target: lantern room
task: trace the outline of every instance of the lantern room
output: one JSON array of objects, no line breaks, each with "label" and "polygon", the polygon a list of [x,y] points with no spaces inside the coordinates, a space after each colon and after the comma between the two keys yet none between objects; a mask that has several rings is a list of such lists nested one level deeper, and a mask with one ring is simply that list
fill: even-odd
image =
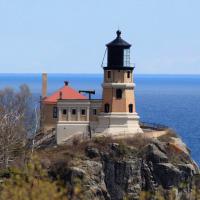
[{"label": "lantern room", "polygon": [[107,67],[105,68],[114,69],[118,69],[122,67],[130,67],[130,50],[131,44],[128,43],[121,38],[121,31],[118,30],[116,33],[117,35],[116,39],[106,45],[107,47],[107,52],[108,50],[107,57]]}]

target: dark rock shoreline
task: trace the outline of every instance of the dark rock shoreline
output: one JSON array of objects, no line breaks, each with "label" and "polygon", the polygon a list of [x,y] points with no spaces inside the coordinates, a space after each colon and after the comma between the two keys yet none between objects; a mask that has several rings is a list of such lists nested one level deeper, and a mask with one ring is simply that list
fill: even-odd
[{"label": "dark rock shoreline", "polygon": [[[52,161],[49,157],[49,161],[43,164],[48,163],[49,176],[56,180],[58,176],[63,181],[70,190],[70,195],[73,195],[74,188],[78,185],[80,188],[83,199],[92,200],[116,200],[131,199],[135,200],[144,199],[170,199],[181,200],[199,199],[200,185],[199,169],[188,153],[177,151],[177,148],[172,149],[169,144],[169,142],[164,142],[157,139],[144,139],[146,144],[137,145],[132,138],[133,144],[131,144],[131,138],[129,142],[119,141],[111,141],[100,139],[93,142],[86,142],[83,144],[75,144],[77,149],[75,154],[78,152],[76,156],[71,153],[64,153],[72,156],[71,160],[66,162],[63,156],[62,160],[55,159]],[[58,149],[55,149],[56,153],[60,153]],[[62,147],[62,151],[65,151],[65,147]],[[45,161],[42,157],[41,161]]]}]

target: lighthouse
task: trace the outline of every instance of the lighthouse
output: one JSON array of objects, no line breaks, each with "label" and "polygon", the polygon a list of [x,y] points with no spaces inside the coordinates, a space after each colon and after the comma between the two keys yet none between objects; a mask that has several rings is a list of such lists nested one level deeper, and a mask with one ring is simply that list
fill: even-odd
[{"label": "lighthouse", "polygon": [[106,45],[107,51],[107,66],[103,67],[104,73],[104,80],[102,85],[103,89],[103,98],[101,110],[98,117],[98,125],[96,131],[98,133],[102,133],[113,136],[129,136],[138,133],[142,133],[142,130],[139,125],[139,117],[136,111],[134,90],[135,86],[133,79],[133,73],[134,67],[130,63],[130,52],[131,44],[122,39],[121,35],[121,31],[118,30],[116,33],[117,34],[116,39]]}]

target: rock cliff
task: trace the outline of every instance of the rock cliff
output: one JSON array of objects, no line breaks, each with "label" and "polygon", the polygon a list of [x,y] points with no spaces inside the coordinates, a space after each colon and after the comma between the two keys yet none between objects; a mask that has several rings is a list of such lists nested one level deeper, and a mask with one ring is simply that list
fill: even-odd
[{"label": "rock cliff", "polygon": [[132,138],[121,140],[113,140],[109,138],[97,138],[91,141],[79,143],[78,140],[73,142],[73,145],[67,145],[50,149],[40,150],[40,156],[43,166],[48,169],[50,177],[54,179],[61,179],[69,189],[69,197],[74,196],[77,187],[82,199],[93,200],[117,200],[130,199],[134,200],[141,199],[173,199],[177,200],[192,199],[199,199],[200,185],[199,169],[197,165],[190,157],[189,150],[171,142],[174,138],[170,135],[154,139],[141,136],[136,136]]}]

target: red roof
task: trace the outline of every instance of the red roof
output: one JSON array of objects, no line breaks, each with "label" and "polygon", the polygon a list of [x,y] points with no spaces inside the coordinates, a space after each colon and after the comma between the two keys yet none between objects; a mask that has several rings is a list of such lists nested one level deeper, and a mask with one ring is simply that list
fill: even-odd
[{"label": "red roof", "polygon": [[59,90],[55,92],[51,95],[45,98],[43,102],[47,104],[53,104],[57,103],[57,100],[60,99],[60,95],[62,92],[62,99],[66,100],[69,99],[78,99],[80,100],[87,99],[86,97],[75,90],[67,85],[66,85],[60,89]]}]

